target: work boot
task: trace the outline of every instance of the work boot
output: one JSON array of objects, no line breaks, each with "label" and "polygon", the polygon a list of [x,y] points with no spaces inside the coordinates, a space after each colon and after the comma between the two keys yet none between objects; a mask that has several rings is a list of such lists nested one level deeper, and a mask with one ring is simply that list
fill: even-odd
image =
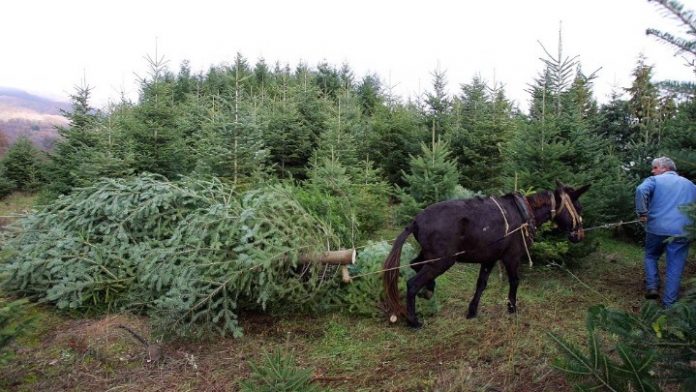
[{"label": "work boot", "polygon": [[655,300],[659,298],[659,294],[657,290],[655,289],[648,289],[645,294],[645,298],[649,300]]}]

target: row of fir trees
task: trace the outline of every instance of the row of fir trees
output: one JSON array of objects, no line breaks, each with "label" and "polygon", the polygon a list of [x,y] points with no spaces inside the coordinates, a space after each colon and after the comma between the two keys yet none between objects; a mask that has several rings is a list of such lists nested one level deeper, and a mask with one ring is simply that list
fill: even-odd
[{"label": "row of fir trees", "polygon": [[593,224],[631,218],[633,186],[649,172],[649,159],[664,154],[674,158],[681,173],[693,178],[696,168],[695,138],[693,130],[696,105],[691,94],[665,87],[652,79],[653,67],[640,58],[634,70],[632,85],[614,94],[609,102],[599,106],[592,93],[594,74],[586,75],[575,58],[562,57],[560,50],[557,56],[548,55],[538,76],[529,85],[530,109],[524,114],[506,96],[502,85],[490,85],[477,76],[451,96],[446,92],[446,72],[434,71],[432,88],[422,96],[403,103],[374,74],[357,79],[347,65],[336,67],[323,62],[313,69],[301,63],[295,70],[276,64],[272,69],[261,59],[253,67],[239,54],[231,65],[211,67],[206,73],[193,74],[185,61],[177,73],[170,72],[162,59],[150,61],[150,74],[141,81],[139,102],[122,101],[102,111],[90,106],[91,87],[85,85],[75,88],[69,126],[59,129],[60,137],[53,149],[44,156],[23,139],[11,147],[2,160],[0,191],[41,189],[44,203],[105,177],[116,178],[152,173],[174,180],[183,176],[213,176],[243,187],[272,179],[308,185],[317,181],[334,181],[338,192],[349,184],[387,184],[393,200],[403,201],[408,215],[433,202],[462,195],[462,190],[494,195],[515,190],[530,191],[551,188],[556,179],[572,185],[594,184],[586,199],[588,218]]}]

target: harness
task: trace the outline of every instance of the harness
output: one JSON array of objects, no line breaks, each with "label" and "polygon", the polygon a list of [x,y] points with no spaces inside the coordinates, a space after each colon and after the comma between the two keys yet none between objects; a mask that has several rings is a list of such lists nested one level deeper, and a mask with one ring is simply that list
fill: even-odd
[{"label": "harness", "polygon": [[527,199],[519,192],[513,193],[513,197],[516,206],[524,222],[528,224],[535,233],[536,230],[536,224],[534,215]]},{"label": "harness", "polygon": [[510,235],[517,231],[520,231],[522,238],[522,242],[525,248],[526,253],[528,257],[530,268],[533,264],[528,247],[533,243],[536,227],[535,220],[532,209],[527,200],[520,192],[513,193],[513,198],[516,207],[522,218],[523,222],[520,226],[509,232],[509,226],[505,211],[494,197],[490,197],[500,211],[505,223],[505,235],[501,239]]},{"label": "harness", "polygon": [[[533,264],[529,252],[528,246],[533,244],[534,236],[536,232],[536,224],[533,211],[527,199],[519,192],[512,193],[515,205],[524,223],[512,231],[509,230],[509,225],[505,211],[494,197],[490,197],[500,211],[505,223],[505,233],[504,238],[517,231],[521,231],[530,266]],[[557,211],[556,206],[555,195],[553,191],[548,191],[550,204],[550,219],[552,220],[557,216],[566,208],[572,220],[572,227],[571,231],[576,232],[581,229],[582,219],[575,208],[568,194],[562,190],[560,194],[561,203]]]},{"label": "harness", "polygon": [[[536,230],[536,225],[534,216],[532,212],[532,209],[525,197],[520,192],[516,192],[512,194],[515,205],[522,218],[523,222],[519,227],[510,232],[509,224],[507,218],[507,214],[495,198],[491,196],[490,198],[498,208],[504,220],[505,226],[505,233],[504,238],[515,232],[524,228],[531,228],[532,236]],[[531,242],[533,238],[529,238]],[[527,231],[527,236],[529,236]]]},{"label": "harness", "polygon": [[559,208],[556,212],[555,207],[555,198],[552,192],[548,191],[551,193],[550,201],[551,199],[551,218],[552,220],[566,208],[572,220],[572,231],[577,231],[579,226],[582,224],[582,218],[577,212],[569,196],[565,191],[560,193],[561,203]]}]

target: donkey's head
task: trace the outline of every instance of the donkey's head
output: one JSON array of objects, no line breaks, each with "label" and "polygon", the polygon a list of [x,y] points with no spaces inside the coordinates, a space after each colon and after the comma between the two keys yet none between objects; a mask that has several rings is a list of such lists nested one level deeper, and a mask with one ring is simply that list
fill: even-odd
[{"label": "donkey's head", "polygon": [[590,184],[581,187],[577,189],[564,185],[560,181],[556,181],[557,186],[554,192],[555,211],[552,211],[552,219],[560,229],[568,233],[568,237],[570,241],[576,243],[584,239],[584,232],[582,222],[582,207],[578,200],[580,196],[589,189]]}]

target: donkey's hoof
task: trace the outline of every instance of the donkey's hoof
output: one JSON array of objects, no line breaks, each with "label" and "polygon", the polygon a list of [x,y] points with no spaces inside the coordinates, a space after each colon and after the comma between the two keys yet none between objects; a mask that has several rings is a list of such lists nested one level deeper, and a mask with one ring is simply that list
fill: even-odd
[{"label": "donkey's hoof", "polygon": [[409,327],[414,330],[420,330],[423,326],[423,324],[419,321],[417,319],[413,321],[409,320],[407,320]]},{"label": "donkey's hoof", "polygon": [[466,316],[467,319],[471,319],[476,317],[477,316],[477,312],[475,311],[469,311]]},{"label": "donkey's hoof", "polygon": [[509,303],[507,305],[508,313],[511,314],[516,313],[517,311],[517,309],[516,305],[513,305]]},{"label": "donkey's hoof", "polygon": [[422,289],[418,294],[418,296],[427,300],[429,300],[433,297],[434,293],[433,291],[426,289]]}]

